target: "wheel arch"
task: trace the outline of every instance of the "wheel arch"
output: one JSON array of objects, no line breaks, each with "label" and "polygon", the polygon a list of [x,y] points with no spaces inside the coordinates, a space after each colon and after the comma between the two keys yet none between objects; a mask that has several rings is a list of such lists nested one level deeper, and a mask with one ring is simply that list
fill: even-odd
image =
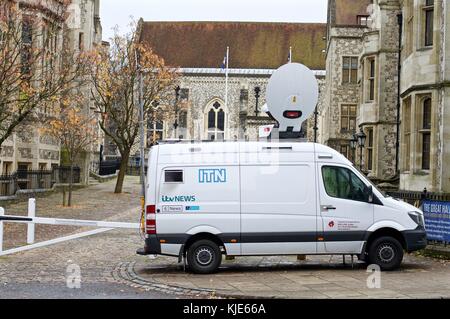
[{"label": "wheel arch", "polygon": [[223,248],[226,254],[226,248],[223,242],[219,237],[217,234],[213,234],[208,232],[201,232],[189,236],[189,237],[184,245],[183,249],[183,253],[186,253],[190,246],[194,243],[199,240],[204,240],[204,239],[213,241],[215,243],[220,247],[224,247]]},{"label": "wheel arch", "polygon": [[372,242],[378,238],[386,236],[388,237],[392,237],[398,240],[402,246],[402,247],[405,251],[407,249],[407,245],[406,240],[403,235],[399,230],[392,227],[382,227],[370,233],[369,237],[367,239],[365,251],[366,252],[370,249]]}]

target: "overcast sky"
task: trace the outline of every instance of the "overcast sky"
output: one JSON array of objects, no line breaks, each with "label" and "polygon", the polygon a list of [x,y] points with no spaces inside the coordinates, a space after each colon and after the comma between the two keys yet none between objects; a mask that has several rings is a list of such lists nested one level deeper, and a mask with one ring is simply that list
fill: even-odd
[{"label": "overcast sky", "polygon": [[114,26],[118,25],[121,33],[126,32],[132,16],[136,20],[142,17],[145,21],[247,21],[270,22],[326,22],[326,13],[327,0],[101,0],[101,14],[103,29],[103,39],[108,40],[112,35]]}]

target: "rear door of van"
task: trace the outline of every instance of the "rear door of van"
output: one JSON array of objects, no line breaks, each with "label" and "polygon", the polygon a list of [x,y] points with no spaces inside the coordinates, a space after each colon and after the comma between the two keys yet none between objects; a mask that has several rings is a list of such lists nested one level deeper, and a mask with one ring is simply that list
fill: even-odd
[{"label": "rear door of van", "polygon": [[297,152],[294,145],[292,149],[288,145],[278,146],[274,145],[270,146],[256,143],[241,150],[241,229],[242,255],[249,255],[311,254],[316,253],[317,218],[315,187],[314,153]]}]

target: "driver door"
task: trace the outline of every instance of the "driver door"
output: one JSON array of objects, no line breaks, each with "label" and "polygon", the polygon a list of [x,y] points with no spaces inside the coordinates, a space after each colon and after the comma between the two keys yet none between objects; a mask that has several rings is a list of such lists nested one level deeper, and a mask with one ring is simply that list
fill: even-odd
[{"label": "driver door", "polygon": [[322,223],[322,239],[324,243],[324,248],[326,253],[360,253],[362,249],[366,236],[367,230],[373,223],[374,219],[374,205],[369,202],[369,188],[358,175],[347,167],[327,164],[320,164],[319,170],[320,216]]}]

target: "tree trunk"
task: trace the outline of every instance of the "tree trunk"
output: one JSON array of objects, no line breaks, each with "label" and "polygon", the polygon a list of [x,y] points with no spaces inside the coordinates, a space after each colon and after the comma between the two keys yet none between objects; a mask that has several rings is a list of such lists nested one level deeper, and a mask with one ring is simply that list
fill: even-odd
[{"label": "tree trunk", "polygon": [[66,207],[66,187],[64,186],[62,187],[63,191],[63,198],[62,203],[63,207]]},{"label": "tree trunk", "polygon": [[129,156],[129,152],[125,152],[127,153],[121,154],[122,156],[121,160],[120,169],[118,175],[115,189],[115,193],[118,194],[122,193],[123,184],[126,172],[128,166]]},{"label": "tree trunk", "polygon": [[70,165],[69,182],[69,186],[68,203],[68,207],[71,207],[72,205],[72,197],[73,179],[73,164],[72,161]]}]

